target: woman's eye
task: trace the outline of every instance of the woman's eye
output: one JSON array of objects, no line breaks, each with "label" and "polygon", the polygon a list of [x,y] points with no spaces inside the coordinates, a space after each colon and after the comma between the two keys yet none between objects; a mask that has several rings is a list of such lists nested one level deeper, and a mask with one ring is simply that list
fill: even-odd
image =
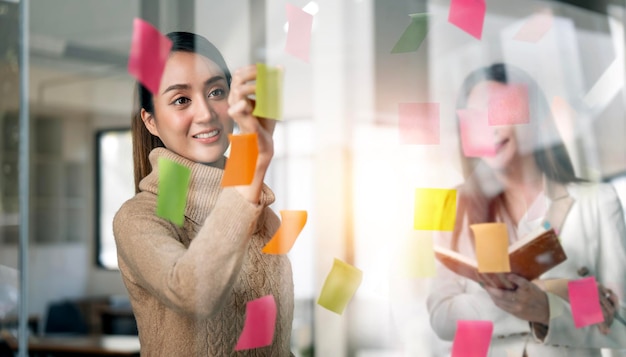
[{"label": "woman's eye", "polygon": [[225,95],[225,90],[221,89],[216,89],[212,91],[209,93],[209,97],[220,97]]},{"label": "woman's eye", "polygon": [[182,105],[188,103],[190,100],[188,98],[184,97],[180,97],[175,100],[174,100],[173,104],[180,105]]}]

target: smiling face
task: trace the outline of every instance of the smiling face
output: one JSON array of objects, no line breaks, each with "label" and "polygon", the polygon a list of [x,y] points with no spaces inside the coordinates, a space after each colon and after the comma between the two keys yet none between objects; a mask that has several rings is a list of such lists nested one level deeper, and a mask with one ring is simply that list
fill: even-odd
[{"label": "smiling face", "polygon": [[[488,126],[487,131],[483,136],[483,140],[489,140],[495,147],[495,155],[481,158],[486,164],[496,170],[505,170],[523,157],[532,153],[532,139],[530,125],[526,124],[519,125],[498,125]],[[489,97],[508,97],[505,103],[499,103],[507,110],[498,110],[495,114],[499,115],[498,122],[516,122],[517,118],[506,118],[501,116],[519,116],[519,113],[528,113],[528,102],[527,98],[522,99],[511,97],[506,92],[510,93],[510,87],[506,84],[494,81],[485,81],[476,85],[471,91],[468,98],[467,103],[467,108],[483,111],[493,115],[489,107]]]},{"label": "smiling face", "polygon": [[218,65],[204,56],[188,52],[173,52],[167,61],[163,74],[158,94],[153,96],[154,112],[149,113],[142,109],[142,119],[150,133],[160,138],[166,148],[194,162],[223,166],[223,155],[229,144],[228,136],[233,130],[233,121],[227,113],[229,106],[227,100],[229,89],[225,75]]}]

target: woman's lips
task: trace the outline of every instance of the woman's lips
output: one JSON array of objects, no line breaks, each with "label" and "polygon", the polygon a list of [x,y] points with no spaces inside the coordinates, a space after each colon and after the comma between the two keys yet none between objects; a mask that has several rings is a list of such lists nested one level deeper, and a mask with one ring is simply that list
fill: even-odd
[{"label": "woman's lips", "polygon": [[212,129],[214,130],[206,131],[193,135],[193,138],[197,141],[204,144],[207,144],[215,142],[219,140],[221,133],[221,131],[217,129]]}]

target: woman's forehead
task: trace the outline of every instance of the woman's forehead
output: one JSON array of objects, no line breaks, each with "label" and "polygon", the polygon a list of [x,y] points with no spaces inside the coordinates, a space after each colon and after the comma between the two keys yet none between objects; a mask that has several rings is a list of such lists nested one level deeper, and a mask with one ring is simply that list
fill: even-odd
[{"label": "woman's forehead", "polygon": [[162,84],[188,83],[190,84],[195,82],[202,83],[208,79],[217,76],[225,77],[223,70],[214,62],[205,56],[195,53],[178,51],[171,54],[166,63],[162,78]]}]

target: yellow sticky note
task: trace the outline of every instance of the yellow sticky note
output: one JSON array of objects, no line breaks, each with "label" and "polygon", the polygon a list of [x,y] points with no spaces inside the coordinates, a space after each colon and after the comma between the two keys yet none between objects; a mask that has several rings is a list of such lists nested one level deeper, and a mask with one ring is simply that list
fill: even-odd
[{"label": "yellow sticky note", "polygon": [[256,92],[256,103],[253,112],[254,116],[278,120],[282,120],[283,73],[282,69],[278,67],[271,67],[261,63],[257,63]]},{"label": "yellow sticky note", "polygon": [[484,273],[503,273],[511,271],[509,259],[508,247],[509,243],[507,227],[505,223],[483,223],[469,226],[473,232],[475,240],[476,256],[479,272]]},{"label": "yellow sticky note", "polygon": [[404,246],[404,250],[402,258],[403,275],[412,278],[422,278],[433,277],[435,274],[435,257],[433,247],[433,237],[431,231],[416,231],[406,242]]},{"label": "yellow sticky note", "polygon": [[417,188],[415,192],[414,221],[414,230],[447,231],[453,231],[456,217],[456,201],[457,191],[453,189],[421,188]]},{"label": "yellow sticky note", "polygon": [[281,225],[270,241],[266,244],[262,250],[263,253],[272,254],[285,254],[289,252],[306,223],[307,219],[307,212],[303,210],[281,210],[280,212],[282,220]]},{"label": "yellow sticky note", "polygon": [[317,303],[321,306],[329,310],[341,315],[351,299],[360,285],[362,280],[362,271],[340,260],[335,258],[333,266],[325,281]]},{"label": "yellow sticky note", "polygon": [[231,143],[231,149],[230,156],[226,162],[224,172],[221,183],[221,187],[240,185],[250,185],[253,179],[258,155],[258,137],[256,133],[248,134],[235,135],[229,134],[229,138]]}]

